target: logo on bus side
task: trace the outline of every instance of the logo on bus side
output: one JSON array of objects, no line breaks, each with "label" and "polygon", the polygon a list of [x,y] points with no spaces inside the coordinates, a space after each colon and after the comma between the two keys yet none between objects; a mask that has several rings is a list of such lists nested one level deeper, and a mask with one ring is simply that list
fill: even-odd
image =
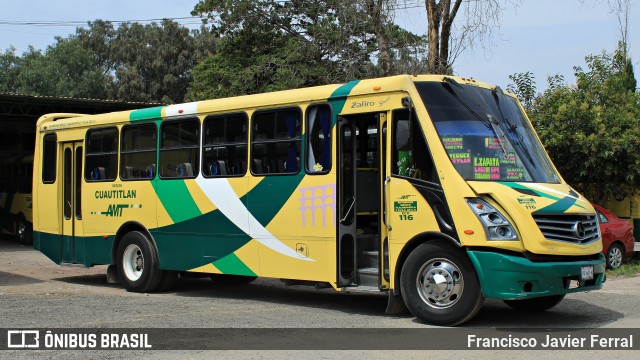
[{"label": "logo on bus side", "polygon": [[316,211],[320,209],[323,227],[327,227],[327,210],[330,210],[330,217],[334,228],[336,226],[335,209],[335,202],[336,184],[327,184],[329,185],[314,186],[302,188],[299,189],[301,195],[300,198],[301,205],[299,208],[302,214],[302,226],[307,226],[307,213],[310,213],[312,226],[316,226]]},{"label": "logo on bus side", "polygon": [[92,215],[103,215],[109,217],[122,217],[124,208],[125,209],[134,208],[140,208],[143,206],[140,204],[109,204],[108,207],[106,211],[96,212],[91,212]]},{"label": "logo on bus side", "polygon": [[[130,190],[118,189],[116,190],[97,190],[94,194],[96,199],[100,200],[107,199],[126,199],[137,198],[137,194],[136,190]],[[109,204],[107,210],[98,212],[94,211],[90,213],[93,215],[103,215],[109,217],[122,217],[124,209],[135,208],[140,208],[143,206],[140,204]],[[121,187],[121,184],[113,184],[114,187]]]},{"label": "logo on bus side", "polygon": [[412,195],[405,195],[400,197],[400,199],[405,201],[394,201],[394,212],[399,212],[399,220],[406,220],[410,221],[414,220],[413,212],[414,213],[418,211],[418,206],[417,201],[409,201],[405,200],[414,196]]},{"label": "logo on bus side", "polygon": [[517,200],[519,204],[520,204],[526,208],[527,209],[536,209],[536,203],[535,199],[531,198],[518,198]]}]

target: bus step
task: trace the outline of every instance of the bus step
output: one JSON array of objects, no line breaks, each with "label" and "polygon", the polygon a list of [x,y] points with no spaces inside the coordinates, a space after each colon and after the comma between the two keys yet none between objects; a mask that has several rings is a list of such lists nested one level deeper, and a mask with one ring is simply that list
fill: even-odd
[{"label": "bus step", "polygon": [[[362,251],[362,261],[364,261],[360,264],[364,267],[379,267],[379,251],[375,250],[370,250],[372,251]],[[388,259],[388,253],[385,253],[385,255]]]},{"label": "bus step", "polygon": [[74,263],[65,262],[61,262],[60,265],[63,266],[74,267],[78,267],[85,268],[85,266],[84,264]]},{"label": "bus step", "polygon": [[380,293],[381,291],[377,285],[375,286],[364,286],[350,287],[344,288],[346,292],[362,292],[373,293],[371,292]]},{"label": "bus step", "polygon": [[[358,274],[359,285],[364,286],[373,286],[377,287],[379,284],[379,268],[375,267],[366,267],[364,268],[358,268],[357,272]],[[385,274],[388,274],[388,270],[385,268]]]}]

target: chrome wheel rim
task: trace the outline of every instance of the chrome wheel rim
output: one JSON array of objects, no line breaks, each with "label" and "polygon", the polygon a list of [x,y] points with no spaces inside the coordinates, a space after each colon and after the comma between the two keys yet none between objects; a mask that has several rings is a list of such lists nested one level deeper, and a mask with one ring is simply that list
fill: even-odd
[{"label": "chrome wheel rim", "polygon": [[616,268],[620,266],[622,262],[622,252],[620,248],[616,246],[613,246],[609,251],[609,263],[612,268]]},{"label": "chrome wheel rim", "polygon": [[138,280],[142,275],[144,268],[144,258],[141,250],[136,244],[130,244],[125,250],[123,256],[123,269],[126,276],[129,280],[134,281]]},{"label": "chrome wheel rim", "polygon": [[431,307],[437,309],[443,309],[448,308],[456,304],[459,300],[463,291],[464,283],[462,273],[458,267],[448,259],[440,258],[429,260],[424,264],[417,273],[416,282],[416,287],[420,296],[425,303]]}]

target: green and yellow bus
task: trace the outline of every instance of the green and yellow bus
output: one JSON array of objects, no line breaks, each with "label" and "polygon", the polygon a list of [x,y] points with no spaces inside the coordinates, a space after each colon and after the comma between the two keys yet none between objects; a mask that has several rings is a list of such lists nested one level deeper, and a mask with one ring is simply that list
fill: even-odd
[{"label": "green and yellow bus", "polygon": [[21,244],[26,245],[31,245],[32,241],[32,194],[31,194],[33,166],[33,155],[27,155],[8,158],[0,160],[0,230],[4,233],[13,235],[17,237]]},{"label": "green and yellow bus", "polygon": [[600,289],[605,279],[601,240],[594,208],[559,177],[516,98],[496,87],[473,80],[447,76],[417,76],[405,75],[324,86],[98,115],[56,114],[44,115],[38,120],[34,169],[34,247],[59,264],[111,264],[127,291],[146,292],[170,288],[179,272],[208,273],[215,280],[248,282],[258,277],[284,279],[291,283],[333,287],[338,291],[381,291],[389,293],[388,312],[399,311],[404,305],[423,322],[452,326],[472,319],[487,298],[501,299],[516,309],[545,310],[557,304],[567,293]]}]

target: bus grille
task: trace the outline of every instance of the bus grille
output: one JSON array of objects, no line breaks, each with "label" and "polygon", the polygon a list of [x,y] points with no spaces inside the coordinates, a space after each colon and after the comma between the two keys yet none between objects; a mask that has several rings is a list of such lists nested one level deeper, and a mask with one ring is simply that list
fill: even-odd
[{"label": "bus grille", "polygon": [[554,241],[561,241],[581,244],[585,244],[599,239],[600,235],[597,221],[595,215],[573,215],[565,214],[563,215],[533,215],[534,220],[546,239]]}]

